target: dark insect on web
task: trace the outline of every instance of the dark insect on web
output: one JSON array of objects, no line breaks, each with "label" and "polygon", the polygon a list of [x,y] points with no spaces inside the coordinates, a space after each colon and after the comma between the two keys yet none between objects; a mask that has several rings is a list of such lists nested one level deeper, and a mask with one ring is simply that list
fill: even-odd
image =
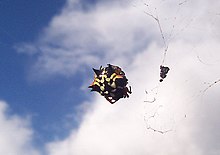
[{"label": "dark insect on web", "polygon": [[160,68],[160,75],[161,79],[158,81],[162,82],[165,77],[166,79],[167,74],[169,71],[170,70],[169,67],[166,67],[161,65]]},{"label": "dark insect on web", "polygon": [[102,67],[102,66],[98,69],[94,69],[93,67],[93,70],[95,73],[94,79],[92,84],[88,87],[91,88],[91,91],[95,91],[99,93],[103,96],[112,104],[113,104],[117,101],[122,98],[128,98],[131,93],[131,88],[129,85],[129,89],[126,85],[128,84],[128,80],[125,75],[125,74],[120,67],[114,65],[108,64],[108,66],[106,67]]}]

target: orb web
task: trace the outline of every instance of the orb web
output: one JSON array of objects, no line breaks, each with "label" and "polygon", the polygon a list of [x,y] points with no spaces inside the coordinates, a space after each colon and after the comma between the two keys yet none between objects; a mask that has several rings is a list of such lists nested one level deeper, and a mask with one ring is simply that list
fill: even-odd
[{"label": "orb web", "polygon": [[[208,37],[213,38],[219,38],[220,35],[216,27],[220,24],[219,10],[207,7],[208,11],[206,12],[198,13],[201,6],[199,6],[198,10],[192,9],[195,4],[193,1],[187,0],[180,0],[175,2],[168,0],[131,0],[130,3],[136,9],[145,14],[147,19],[154,21],[155,27],[159,37],[158,41],[162,50],[160,52],[161,61],[158,65],[158,82],[151,88],[147,86],[143,95],[147,96],[144,102],[144,121],[147,129],[159,133],[166,133],[175,130],[176,126],[183,121],[187,120],[188,116],[194,116],[195,114],[191,111],[189,107],[198,108],[202,103],[206,104],[204,97],[208,98],[206,93],[215,86],[219,88],[218,84],[220,83],[220,74],[217,67],[220,63],[220,55],[218,54],[219,46],[212,49],[213,45],[203,45]],[[175,49],[174,45],[178,42],[190,42],[190,44],[183,48],[187,51],[184,57],[191,57],[186,59],[196,67],[192,67],[191,71],[196,73],[190,73],[190,75],[186,75],[187,67],[177,65],[179,62],[173,63],[175,61],[171,59]],[[171,82],[166,80],[174,74],[179,78],[174,81],[178,81],[173,84],[171,91],[170,88]],[[177,104],[185,108],[181,112],[175,108],[171,108]],[[166,13],[165,8],[170,5],[170,12]],[[167,93],[166,90],[171,93],[173,97],[166,97]],[[199,23],[204,20],[207,27]],[[177,60],[182,61],[181,53]],[[164,68],[168,69],[164,72],[163,72]],[[185,72],[180,72],[183,68]],[[184,85],[187,89],[182,88]],[[193,35],[189,33],[193,31]],[[212,71],[212,75],[208,73]],[[187,66],[187,62],[184,63]]]}]

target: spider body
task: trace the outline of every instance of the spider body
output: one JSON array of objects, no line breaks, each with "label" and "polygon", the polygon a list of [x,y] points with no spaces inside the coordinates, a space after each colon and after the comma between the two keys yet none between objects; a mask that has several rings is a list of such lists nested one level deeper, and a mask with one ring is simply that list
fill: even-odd
[{"label": "spider body", "polygon": [[111,104],[115,103],[117,101],[121,98],[125,98],[130,96],[127,94],[131,94],[131,87],[127,88],[126,85],[128,84],[128,80],[125,75],[125,74],[120,67],[109,64],[108,65],[108,66],[103,68],[102,65],[99,70],[93,68],[93,70],[95,73],[94,79],[92,84],[88,87],[93,89],[90,91],[96,91],[106,98]]}]

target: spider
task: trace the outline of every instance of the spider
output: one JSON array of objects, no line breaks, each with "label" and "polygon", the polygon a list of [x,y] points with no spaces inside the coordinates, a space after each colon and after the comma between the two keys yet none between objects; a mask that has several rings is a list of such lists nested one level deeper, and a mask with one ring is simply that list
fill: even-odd
[{"label": "spider", "polygon": [[100,93],[103,96],[112,104],[113,104],[121,98],[128,98],[131,93],[131,87],[127,88],[126,85],[128,84],[128,80],[125,75],[125,74],[120,67],[109,64],[108,65],[108,66],[103,68],[102,65],[99,70],[93,68],[93,70],[95,73],[94,79],[92,84],[88,87],[93,89],[90,91],[96,91]]},{"label": "spider", "polygon": [[129,98],[129,94],[133,93],[131,91],[131,86],[128,87],[130,88],[126,87],[125,87],[121,89],[115,89],[107,95],[104,96],[106,99],[107,100],[112,104],[113,104],[121,98],[127,98],[125,97]]}]

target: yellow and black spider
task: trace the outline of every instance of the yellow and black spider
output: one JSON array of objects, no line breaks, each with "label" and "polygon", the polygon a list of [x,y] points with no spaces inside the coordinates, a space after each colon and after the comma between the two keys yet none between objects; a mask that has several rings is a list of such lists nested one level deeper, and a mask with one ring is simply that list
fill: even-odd
[{"label": "yellow and black spider", "polygon": [[96,69],[92,68],[95,73],[94,79],[92,84],[88,87],[93,89],[90,90],[92,91],[96,91],[100,93],[103,96],[112,104],[119,100],[121,98],[125,98],[130,96],[127,94],[131,94],[131,87],[126,87],[127,83],[128,85],[128,80],[125,75],[125,74],[120,67],[114,65],[108,64],[108,66],[103,68],[101,65],[100,69]]}]

